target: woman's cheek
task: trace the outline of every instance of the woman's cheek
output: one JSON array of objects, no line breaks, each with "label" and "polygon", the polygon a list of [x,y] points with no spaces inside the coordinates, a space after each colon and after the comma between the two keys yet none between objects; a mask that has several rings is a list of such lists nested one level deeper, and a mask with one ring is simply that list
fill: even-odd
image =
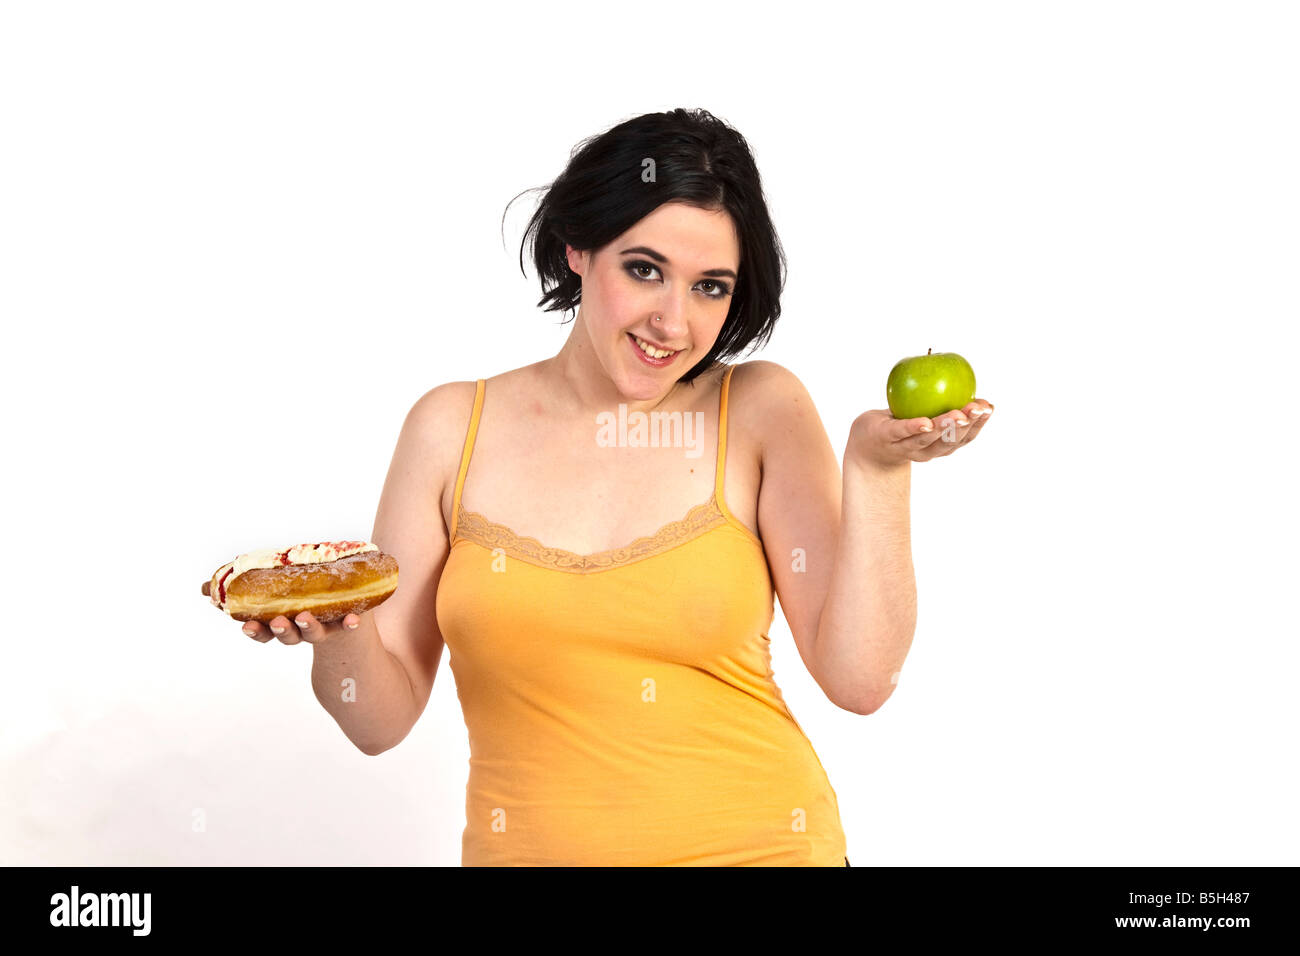
[{"label": "woman's cheek", "polygon": [[653,306],[652,297],[637,289],[629,287],[628,283],[616,281],[602,285],[601,299],[602,311],[610,317],[612,325],[619,328],[637,321],[637,313]]}]

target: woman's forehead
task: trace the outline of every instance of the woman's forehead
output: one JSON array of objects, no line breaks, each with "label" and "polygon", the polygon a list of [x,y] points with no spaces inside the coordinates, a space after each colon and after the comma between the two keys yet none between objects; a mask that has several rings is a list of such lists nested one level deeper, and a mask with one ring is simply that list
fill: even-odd
[{"label": "woman's forehead", "polygon": [[734,223],[726,210],[709,211],[678,203],[668,203],[659,207],[609,245],[616,253],[631,247],[648,247],[666,258],[674,265],[701,269],[734,269],[738,267],[739,245]]}]

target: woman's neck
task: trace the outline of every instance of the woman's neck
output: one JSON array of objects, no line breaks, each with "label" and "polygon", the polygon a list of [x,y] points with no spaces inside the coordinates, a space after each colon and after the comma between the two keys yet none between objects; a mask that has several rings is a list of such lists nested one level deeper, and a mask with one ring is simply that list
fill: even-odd
[{"label": "woman's neck", "polygon": [[595,354],[585,334],[579,338],[579,330],[575,328],[559,353],[537,364],[537,369],[542,385],[554,404],[554,413],[579,420],[589,421],[601,412],[614,411],[622,403],[629,412],[673,411],[682,391],[682,382],[665,381],[666,388],[658,395],[633,397],[623,394],[596,359]]}]

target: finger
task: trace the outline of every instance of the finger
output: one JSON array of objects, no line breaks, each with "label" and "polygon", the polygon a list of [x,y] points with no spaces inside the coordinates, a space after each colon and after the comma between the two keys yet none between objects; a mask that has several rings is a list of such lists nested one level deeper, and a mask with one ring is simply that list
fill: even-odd
[{"label": "finger", "polygon": [[959,431],[961,427],[955,424],[955,416],[953,411],[934,417],[932,430],[919,432],[902,444],[906,454],[914,461],[927,461],[947,454],[956,448],[960,438]]},{"label": "finger", "polygon": [[977,399],[967,406],[965,410],[972,423],[970,434],[975,434],[987,421],[994,407],[986,401]]},{"label": "finger", "polygon": [[934,441],[927,443],[926,447],[930,447],[937,442],[941,443],[940,447],[952,448],[962,443],[970,427],[970,419],[962,410],[955,409],[938,416],[935,421]]},{"label": "finger", "polygon": [[891,427],[891,436],[893,441],[902,441],[920,435],[927,434],[934,429],[931,419],[922,417],[897,421],[896,425]]},{"label": "finger", "polygon": [[243,631],[247,636],[261,643],[265,643],[271,640],[274,635],[260,622],[253,620],[244,623]]},{"label": "finger", "polygon": [[298,629],[285,615],[279,615],[272,619],[270,626],[272,634],[284,644],[289,645],[299,643],[302,639]]},{"label": "finger", "polygon": [[333,630],[337,630],[337,625],[326,625],[317,620],[308,612],[301,612],[295,617],[294,621],[301,639],[309,643],[318,643],[326,639]]}]

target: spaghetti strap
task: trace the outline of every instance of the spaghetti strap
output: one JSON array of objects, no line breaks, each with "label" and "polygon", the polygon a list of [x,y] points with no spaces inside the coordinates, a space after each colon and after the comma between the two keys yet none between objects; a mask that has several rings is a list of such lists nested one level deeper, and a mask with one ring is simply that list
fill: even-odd
[{"label": "spaghetti strap", "polygon": [[715,468],[715,486],[714,495],[717,506],[724,516],[734,523],[739,524],[726,506],[724,490],[725,486],[725,472],[729,384],[731,376],[736,366],[730,364],[724,374],[720,391],[718,438],[718,456]]},{"label": "spaghetti strap", "polygon": [[455,485],[452,509],[452,525],[449,541],[455,541],[458,524],[462,491],[473,449],[481,413],[485,388],[485,379],[479,379],[476,383],[476,394],[463,448],[459,470]]}]

